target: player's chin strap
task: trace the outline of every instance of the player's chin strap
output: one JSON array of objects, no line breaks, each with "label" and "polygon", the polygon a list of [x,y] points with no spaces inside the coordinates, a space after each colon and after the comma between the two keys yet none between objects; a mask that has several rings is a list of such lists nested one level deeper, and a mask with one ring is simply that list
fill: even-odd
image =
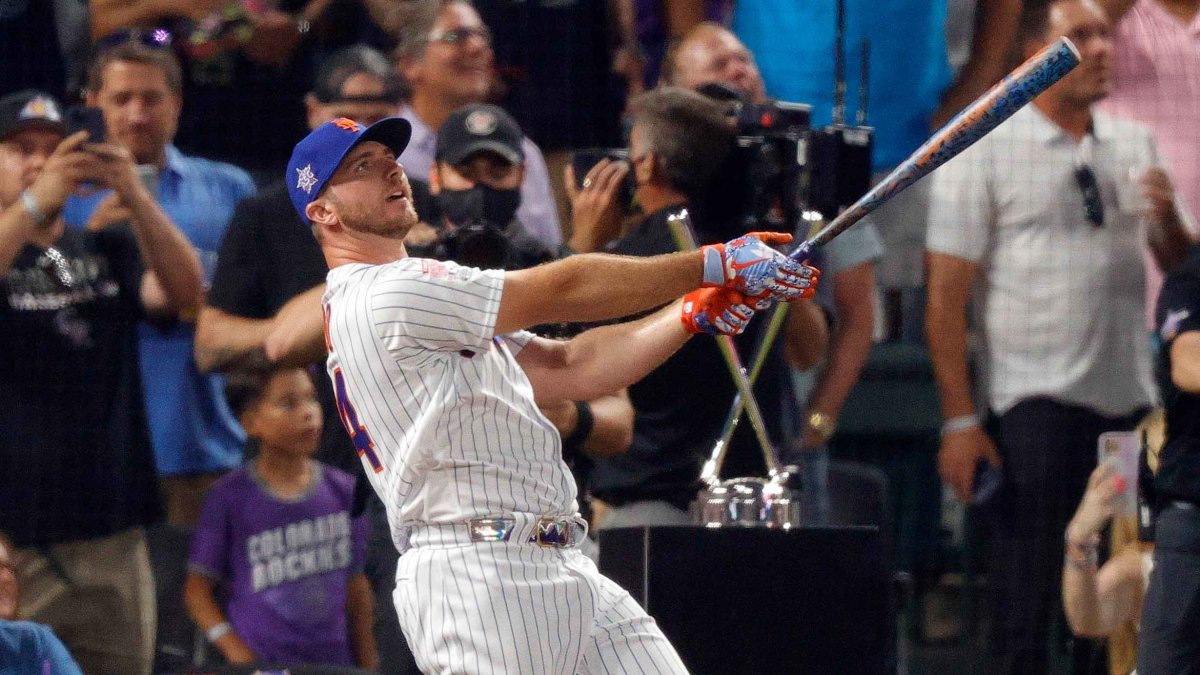
[{"label": "player's chin strap", "polygon": [[[716,485],[719,481],[720,470],[724,462],[732,436],[744,409],[749,418],[765,461],[769,476],[773,478],[782,475],[783,471],[767,432],[766,425],[752,387],[778,332],[787,309],[786,303],[777,303],[773,309],[769,325],[756,347],[755,357],[751,372],[747,373],[730,335],[716,335],[717,344],[736,385],[738,392],[734,399],[721,436],[716,443],[711,456],[702,469],[701,480],[707,485]],[[697,246],[689,214],[686,208],[681,208],[667,217],[667,224],[679,250],[684,251],[696,250]]]}]

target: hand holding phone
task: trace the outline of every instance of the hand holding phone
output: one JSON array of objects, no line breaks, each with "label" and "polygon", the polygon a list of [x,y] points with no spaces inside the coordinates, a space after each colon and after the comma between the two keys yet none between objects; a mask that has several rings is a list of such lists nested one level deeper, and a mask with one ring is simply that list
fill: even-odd
[{"label": "hand holding phone", "polygon": [[91,143],[101,143],[105,141],[106,133],[106,127],[102,111],[97,107],[75,106],[68,109],[66,117],[66,132],[68,136],[80,131],[87,131],[89,135],[87,141]]},{"label": "hand holding phone", "polygon": [[1137,511],[1138,461],[1140,441],[1136,432],[1106,432],[1100,435],[1098,442],[1098,463],[1111,465],[1119,490],[1116,513],[1134,515]]}]

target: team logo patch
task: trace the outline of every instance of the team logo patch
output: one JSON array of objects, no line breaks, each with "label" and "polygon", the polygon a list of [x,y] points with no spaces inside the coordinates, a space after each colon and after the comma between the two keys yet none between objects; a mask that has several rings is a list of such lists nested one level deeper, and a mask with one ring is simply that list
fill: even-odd
[{"label": "team logo patch", "polygon": [[1189,309],[1180,309],[1167,312],[1160,330],[1160,335],[1164,341],[1169,341],[1175,337],[1182,322],[1191,316]]},{"label": "team logo patch", "polygon": [[62,122],[62,116],[56,104],[53,100],[43,96],[35,96],[25,104],[17,116],[19,120],[35,119],[47,120],[54,122]]},{"label": "team logo patch", "polygon": [[311,194],[312,189],[317,184],[317,179],[312,170],[311,163],[304,167],[296,169],[299,175],[296,188],[304,190],[306,194]]},{"label": "team logo patch", "polygon": [[498,125],[498,119],[491,111],[485,110],[478,110],[469,114],[464,121],[467,130],[474,135],[483,136],[487,135],[495,131]]},{"label": "team logo patch", "polygon": [[335,126],[345,131],[357,133],[363,128],[359,123],[344,117],[342,118],[338,118],[332,121]]}]

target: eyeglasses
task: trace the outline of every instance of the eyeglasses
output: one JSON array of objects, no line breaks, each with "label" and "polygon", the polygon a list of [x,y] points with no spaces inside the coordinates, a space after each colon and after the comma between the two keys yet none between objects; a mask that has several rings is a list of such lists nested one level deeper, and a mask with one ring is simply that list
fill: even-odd
[{"label": "eyeglasses", "polygon": [[430,42],[440,42],[448,45],[455,46],[463,44],[471,37],[478,37],[487,45],[492,45],[492,35],[490,30],[485,26],[477,28],[461,27],[438,32],[434,32],[429,35]]},{"label": "eyeglasses", "polygon": [[94,52],[98,54],[102,52],[124,44],[135,43],[151,48],[158,49],[170,48],[173,43],[173,35],[167,28],[159,27],[155,28],[127,28],[116,31],[98,41],[94,47]]},{"label": "eyeglasses", "polygon": [[1089,166],[1081,163],[1074,172],[1074,178],[1083,196],[1085,217],[1094,227],[1099,228],[1104,226],[1104,209],[1098,184],[1095,175]]}]

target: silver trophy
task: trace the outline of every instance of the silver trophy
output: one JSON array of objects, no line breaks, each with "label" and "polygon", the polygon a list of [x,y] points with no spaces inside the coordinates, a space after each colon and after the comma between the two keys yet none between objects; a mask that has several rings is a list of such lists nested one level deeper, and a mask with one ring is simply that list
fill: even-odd
[{"label": "silver trophy", "polygon": [[[744,368],[731,336],[716,335],[717,343],[734,379],[738,391],[726,420],[721,438],[716,442],[711,456],[705,463],[700,476],[704,486],[690,508],[695,522],[706,527],[762,527],[788,529],[800,524],[800,505],[793,487],[797,477],[781,467],[768,435],[761,411],[753,394],[752,385],[762,367],[786,315],[787,304],[776,304],[760,341],[750,373]],[[719,476],[729,444],[744,410],[747,414],[764,457],[769,474],[767,478],[745,477],[720,480]],[[668,226],[680,250],[691,250],[697,247],[686,208],[668,217]]]}]

